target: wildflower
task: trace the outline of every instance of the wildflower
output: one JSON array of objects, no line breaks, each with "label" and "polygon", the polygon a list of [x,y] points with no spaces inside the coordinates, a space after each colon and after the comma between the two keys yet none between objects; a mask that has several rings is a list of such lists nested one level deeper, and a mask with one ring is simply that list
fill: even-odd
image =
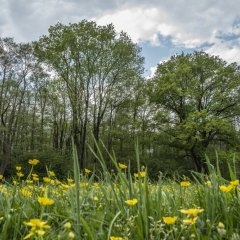
[{"label": "wildflower", "polygon": [[72,225],[71,224],[70,222],[67,222],[64,224],[64,228],[69,229],[70,229]]},{"label": "wildflower", "polygon": [[218,228],[225,228],[225,225],[221,222],[218,223]]},{"label": "wildflower", "polygon": [[20,166],[16,166],[16,170],[19,171],[21,171],[22,167]]},{"label": "wildflower", "polygon": [[54,200],[51,199],[46,197],[38,197],[38,201],[40,205],[46,206],[54,204]]},{"label": "wildflower", "polygon": [[30,191],[26,188],[22,188],[21,190],[21,194],[26,197],[31,197],[32,196],[32,192]]},{"label": "wildflower", "polygon": [[194,217],[194,218],[183,219],[183,223],[187,225],[192,225],[196,223],[198,217]]},{"label": "wildflower", "polygon": [[94,182],[94,184],[95,188],[99,188],[100,187],[98,182]]},{"label": "wildflower", "polygon": [[3,178],[3,175],[0,175],[0,180],[4,179]]},{"label": "wildflower", "polygon": [[69,184],[74,182],[74,180],[70,178],[67,178],[67,181]]},{"label": "wildflower", "polygon": [[86,174],[88,174],[92,172],[92,171],[86,168],[84,170]]},{"label": "wildflower", "polygon": [[135,197],[134,199],[126,200],[125,203],[131,206],[135,205],[139,202],[138,201]]},{"label": "wildflower", "polygon": [[35,159],[31,159],[33,160],[29,160],[28,163],[31,165],[37,165],[39,162],[39,160]]},{"label": "wildflower", "polygon": [[235,186],[237,186],[239,184],[239,180],[233,180],[235,181],[230,181],[230,185]]},{"label": "wildflower", "polygon": [[187,187],[191,185],[192,184],[188,181],[184,181],[180,182],[180,185],[183,187]]},{"label": "wildflower", "polygon": [[69,239],[73,239],[75,236],[74,232],[70,231],[68,234]]},{"label": "wildflower", "polygon": [[120,169],[126,169],[127,167],[127,165],[120,163],[118,165]]},{"label": "wildflower", "polygon": [[34,173],[32,173],[33,178],[34,177],[38,177],[38,174]]},{"label": "wildflower", "polygon": [[138,173],[134,173],[134,177],[138,178],[137,177],[140,175]]},{"label": "wildflower", "polygon": [[81,182],[79,183],[80,187],[85,187],[89,186],[89,183],[87,182]]},{"label": "wildflower", "polygon": [[20,184],[15,180],[13,180],[13,185],[16,186]]},{"label": "wildflower", "polygon": [[39,181],[39,178],[37,177],[33,177],[34,182],[35,181]]},{"label": "wildflower", "polygon": [[207,181],[205,184],[209,186],[213,186],[212,185],[211,181]]},{"label": "wildflower", "polygon": [[223,192],[229,192],[235,188],[235,186],[234,186],[230,184],[230,185],[227,186],[223,185],[219,186],[219,189]]},{"label": "wildflower", "polygon": [[31,180],[27,179],[26,182],[26,183],[31,184],[33,183],[33,180]]},{"label": "wildflower", "polygon": [[180,212],[184,214],[186,214],[192,217],[192,218],[195,217],[200,213],[204,211],[204,209],[194,208],[192,209],[181,209]]},{"label": "wildflower", "polygon": [[174,224],[176,222],[177,218],[176,216],[172,217],[163,217],[163,219],[164,223],[165,223],[169,225]]},{"label": "wildflower", "polygon": [[22,177],[25,175],[21,172],[17,172],[17,176],[21,178]]},{"label": "wildflower", "polygon": [[125,240],[121,237],[118,237],[112,236],[111,235],[110,240]]},{"label": "wildflower", "polygon": [[48,172],[51,177],[55,177],[56,175],[54,171],[48,171]]},{"label": "wildflower", "polygon": [[142,178],[146,176],[146,172],[144,171],[142,171],[138,173],[134,173],[134,177],[142,177]]},{"label": "wildflower", "polygon": [[221,222],[219,222],[217,228],[217,230],[219,234],[221,237],[221,238],[226,234],[225,225]]},{"label": "wildflower", "polygon": [[52,180],[48,177],[43,177],[43,181],[46,183],[48,183]]},{"label": "wildflower", "polygon": [[28,222],[24,222],[25,225],[31,227],[31,229],[29,233],[30,234],[28,234],[22,239],[27,239],[33,237],[31,236],[38,235],[43,236],[45,233],[44,229],[49,229],[50,227],[51,226],[47,225],[47,222],[42,221],[39,219],[30,219],[30,221]]}]

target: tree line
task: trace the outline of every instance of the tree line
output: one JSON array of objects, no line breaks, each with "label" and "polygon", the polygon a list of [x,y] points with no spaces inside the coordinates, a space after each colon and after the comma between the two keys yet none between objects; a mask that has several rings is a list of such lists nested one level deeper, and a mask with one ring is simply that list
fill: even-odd
[{"label": "tree line", "polygon": [[[86,167],[93,168],[99,165],[93,153],[104,143],[105,148],[114,153],[119,161],[135,166],[135,144],[138,140],[141,161],[155,178],[160,172],[186,171],[192,169],[199,171],[206,171],[205,154],[212,157],[217,149],[223,167],[225,162],[234,154],[238,160],[239,146],[239,113],[240,68],[236,63],[230,64],[215,56],[202,52],[174,55],[168,60],[158,65],[155,75],[149,79],[144,78],[144,60],[139,46],[133,42],[125,32],[117,33],[113,25],[99,26],[94,22],[85,20],[78,23],[66,25],[60,23],[50,27],[47,35],[43,36],[37,41],[29,43],[17,43],[11,38],[0,38],[0,173],[11,174],[16,164],[25,165],[27,159],[36,158],[57,171],[64,172],[71,169],[71,152],[72,138],[76,148],[81,169]],[[111,168],[111,162],[105,153],[106,163]]]}]

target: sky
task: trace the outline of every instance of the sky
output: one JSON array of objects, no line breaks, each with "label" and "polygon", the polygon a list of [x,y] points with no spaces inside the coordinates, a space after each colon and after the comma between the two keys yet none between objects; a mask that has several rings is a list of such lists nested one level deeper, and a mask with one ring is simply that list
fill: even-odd
[{"label": "sky", "polygon": [[0,37],[13,37],[16,42],[28,42],[36,40],[41,36],[47,33],[49,26],[60,22],[65,24],[78,22],[84,19],[96,21],[100,25],[104,25],[113,23],[117,31],[126,31],[132,40],[142,48],[142,53],[145,58],[145,76],[151,76],[156,68],[157,64],[167,60],[172,55],[184,52],[189,53],[202,50],[210,54],[219,56],[228,62],[236,62],[240,64],[240,0],[142,0],[0,0]]}]

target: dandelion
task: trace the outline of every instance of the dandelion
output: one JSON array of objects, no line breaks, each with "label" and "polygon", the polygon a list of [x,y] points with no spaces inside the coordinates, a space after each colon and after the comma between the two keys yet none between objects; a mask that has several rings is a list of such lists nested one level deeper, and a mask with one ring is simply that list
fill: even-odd
[{"label": "dandelion", "polygon": [[40,161],[36,159],[32,159],[31,161],[31,159],[27,162],[31,165],[37,165],[39,162]]},{"label": "dandelion", "polygon": [[200,213],[204,211],[204,209],[194,208],[190,209],[181,209],[180,212],[187,215],[191,216],[192,218],[195,217]]},{"label": "dandelion", "polygon": [[127,167],[127,165],[120,163],[118,165],[120,169],[126,169]]},{"label": "dandelion", "polygon": [[51,177],[55,177],[56,175],[54,171],[48,171],[48,172]]},{"label": "dandelion", "polygon": [[72,226],[70,222],[67,222],[64,224],[64,228],[69,229],[72,227]]},{"label": "dandelion", "polygon": [[35,181],[39,181],[39,178],[37,177],[33,177],[34,182]]},{"label": "dandelion", "polygon": [[125,240],[121,237],[112,236],[111,235],[110,240]]},{"label": "dandelion", "polygon": [[40,205],[47,206],[54,204],[54,200],[51,199],[46,197],[38,197],[38,201]]},{"label": "dandelion", "polygon": [[21,172],[17,172],[17,176],[20,178],[24,176],[25,175]]},{"label": "dandelion", "polygon": [[46,183],[48,183],[52,180],[48,177],[43,177],[43,181]]},{"label": "dandelion", "polygon": [[207,181],[205,184],[208,186],[212,186],[212,185],[211,181]]},{"label": "dandelion", "polygon": [[69,239],[74,239],[75,235],[74,232],[70,231],[68,234]]},{"label": "dandelion", "polygon": [[19,171],[21,171],[22,167],[20,166],[16,166],[16,170]]},{"label": "dandelion", "polygon": [[85,187],[89,186],[89,183],[87,182],[81,182],[79,183],[80,187]]},{"label": "dandelion", "polygon": [[235,181],[231,181],[230,184],[230,185],[235,186],[237,186],[239,184],[239,180],[233,180]]},{"label": "dandelion", "polygon": [[50,227],[51,226],[47,225],[47,222],[42,221],[39,219],[30,219],[30,221],[28,222],[24,222],[25,225],[31,227],[31,229],[29,233],[30,234],[28,234],[22,239],[28,239],[35,235],[42,236],[45,234],[45,230],[43,229],[49,229]]},{"label": "dandelion", "polygon": [[70,178],[67,178],[67,181],[69,184],[74,182],[74,180]]},{"label": "dandelion", "polygon": [[32,192],[25,188],[21,189],[21,194],[26,197],[31,197],[32,196]]},{"label": "dandelion", "polygon": [[172,217],[163,217],[163,219],[164,223],[165,223],[169,225],[174,224],[176,222],[177,218],[176,216]]},{"label": "dandelion", "polygon": [[195,217],[193,218],[183,219],[183,223],[187,225],[191,225],[195,224],[198,218],[199,217]]},{"label": "dandelion", "polygon": [[84,170],[86,174],[88,174],[92,172],[92,171],[86,168]]},{"label": "dandelion", "polygon": [[139,201],[135,198],[133,199],[127,200],[124,202],[128,205],[132,206],[137,204],[138,202]]},{"label": "dandelion", "polygon": [[235,186],[234,186],[230,184],[230,185],[227,186],[223,185],[219,186],[219,189],[223,192],[229,192],[235,188]]},{"label": "dandelion", "polygon": [[0,180],[4,179],[3,178],[3,175],[0,175]]},{"label": "dandelion", "polygon": [[27,179],[26,182],[28,184],[32,184],[33,182],[33,180],[31,180]]},{"label": "dandelion", "polygon": [[191,185],[192,184],[188,181],[184,181],[180,182],[180,185],[183,187],[187,187]]},{"label": "dandelion", "polygon": [[32,173],[32,177],[38,177],[38,174],[34,173]]}]

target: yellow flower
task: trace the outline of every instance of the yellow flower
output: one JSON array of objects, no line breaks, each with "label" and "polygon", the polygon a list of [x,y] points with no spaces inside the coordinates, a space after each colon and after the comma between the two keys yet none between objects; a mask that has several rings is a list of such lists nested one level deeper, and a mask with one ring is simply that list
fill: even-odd
[{"label": "yellow flower", "polygon": [[186,214],[192,217],[195,217],[200,213],[204,211],[204,209],[194,208],[192,209],[181,209],[180,212],[184,214]]},{"label": "yellow flower", "polygon": [[193,217],[195,218],[191,218],[185,219],[184,218],[183,223],[187,225],[192,225],[196,223],[198,217]]},{"label": "yellow flower", "polygon": [[138,173],[134,173],[134,177],[145,177],[146,176],[146,172],[144,171],[142,171]]},{"label": "yellow flower", "polygon": [[26,183],[31,184],[33,183],[33,180],[26,180]]},{"label": "yellow flower", "polygon": [[235,186],[234,186],[230,184],[230,185],[227,186],[223,185],[219,186],[219,189],[223,192],[229,192],[235,188]]},{"label": "yellow flower", "polygon": [[212,186],[212,185],[211,181],[207,181],[206,184],[206,185],[211,186]]},{"label": "yellow flower", "polygon": [[134,177],[138,177],[140,175],[138,173],[134,173]]},{"label": "yellow flower", "polygon": [[110,240],[125,240],[121,237],[112,236],[111,235]]},{"label": "yellow flower", "polygon": [[34,173],[32,173],[33,178],[34,177],[38,177],[38,174]]},{"label": "yellow flower", "polygon": [[92,172],[92,171],[86,168],[84,170],[86,174],[88,174]]},{"label": "yellow flower", "polygon": [[163,217],[163,219],[164,223],[168,224],[171,225],[169,224],[174,224],[176,222],[177,218],[176,216],[172,217]]},{"label": "yellow flower", "polygon": [[31,159],[33,160],[29,160],[28,163],[31,165],[37,165],[39,162],[39,160],[35,159]]},{"label": "yellow flower", "polygon": [[235,181],[231,181],[230,184],[230,185],[235,186],[237,186],[239,184],[239,180],[233,180]]},{"label": "yellow flower", "polygon": [[34,182],[35,181],[39,181],[39,178],[37,177],[33,177]]},{"label": "yellow flower", "polygon": [[180,182],[180,185],[183,187],[187,187],[191,185],[192,184],[188,181],[184,181]]},{"label": "yellow flower", "polygon": [[69,178],[67,178],[67,182],[69,183],[73,183],[75,181],[73,179]]},{"label": "yellow flower", "polygon": [[17,172],[17,176],[21,178],[22,177],[25,175],[21,172]]},{"label": "yellow flower", "polygon": [[0,180],[4,179],[3,178],[3,175],[0,175]]},{"label": "yellow flower", "polygon": [[46,197],[38,197],[38,201],[40,205],[46,206],[54,204],[54,200],[51,199]]},{"label": "yellow flower", "polygon": [[48,171],[49,175],[53,177],[57,176],[56,175],[54,171]]},{"label": "yellow flower", "polygon": [[225,228],[225,225],[221,222],[218,223],[218,228],[223,229]]},{"label": "yellow flower", "polygon": [[46,183],[48,183],[52,180],[48,177],[43,177],[43,181]]},{"label": "yellow flower", "polygon": [[64,228],[69,229],[70,229],[72,225],[71,224],[70,222],[67,222],[64,224]]},{"label": "yellow flower", "polygon": [[127,167],[127,165],[120,163],[118,165],[120,169],[126,169]]},{"label": "yellow flower", "polygon": [[50,227],[51,226],[47,225],[47,222],[42,221],[39,219],[30,219],[30,221],[28,222],[24,222],[24,224],[30,227],[31,227],[31,229],[29,233],[30,234],[28,234],[22,239],[27,239],[33,237],[31,236],[38,235],[43,236],[45,233],[46,232],[42,229],[49,229]]},{"label": "yellow flower", "polygon": [[21,189],[21,192],[23,196],[27,197],[31,197],[32,196],[32,192],[27,189],[28,188],[25,188]]},{"label": "yellow flower", "polygon": [[16,170],[19,171],[21,171],[22,167],[20,166],[16,166]]},{"label": "yellow flower", "polygon": [[96,188],[100,188],[100,186],[98,185],[101,185],[97,182],[94,182],[95,189]]},{"label": "yellow flower", "polygon": [[139,202],[138,201],[135,197],[134,199],[126,200],[125,203],[131,206],[135,205]]},{"label": "yellow flower", "polygon": [[13,185],[15,186],[20,184],[15,180],[13,180]]},{"label": "yellow flower", "polygon": [[74,232],[70,231],[68,234],[69,239],[74,239],[75,235]]},{"label": "yellow flower", "polygon": [[89,186],[89,183],[87,182],[81,182],[79,183],[80,187],[85,187]]}]

